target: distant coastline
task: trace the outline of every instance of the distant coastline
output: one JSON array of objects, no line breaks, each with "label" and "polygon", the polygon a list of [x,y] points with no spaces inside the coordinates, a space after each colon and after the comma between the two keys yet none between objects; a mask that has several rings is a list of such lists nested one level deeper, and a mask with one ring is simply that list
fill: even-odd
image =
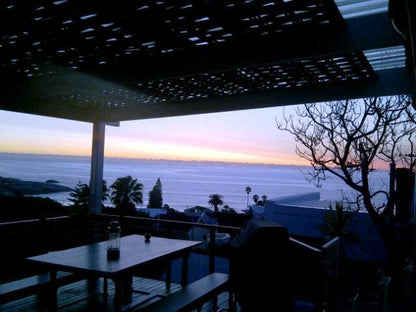
[{"label": "distant coastline", "polygon": [[[277,166],[294,167],[298,167],[311,168],[307,165],[287,164],[252,162],[223,161],[215,160],[187,160],[177,159],[155,158],[141,158],[119,157],[106,157],[104,159],[118,161],[116,160],[125,161],[138,161],[149,162],[158,161],[162,162],[183,163],[209,164],[245,165],[268,166]],[[42,157],[62,157],[91,159],[91,156],[83,155],[74,155],[52,154],[23,153],[7,152],[0,152],[0,155],[8,155],[12,156],[15,155],[31,157],[33,156]]]},{"label": "distant coastline", "polygon": [[0,196],[5,196],[28,195],[37,195],[46,193],[50,193],[67,192],[73,190],[70,188],[65,186],[59,185],[59,181],[55,180],[48,180],[44,182],[30,181],[26,181],[14,178],[0,177]]}]

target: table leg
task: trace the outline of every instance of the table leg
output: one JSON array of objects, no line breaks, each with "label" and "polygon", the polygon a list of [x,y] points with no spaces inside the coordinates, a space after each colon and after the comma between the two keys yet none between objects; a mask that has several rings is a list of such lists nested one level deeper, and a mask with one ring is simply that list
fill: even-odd
[{"label": "table leg", "polygon": [[131,276],[127,276],[129,277],[125,277],[122,282],[123,282],[124,293],[123,296],[123,303],[128,303],[132,301],[132,297],[133,285],[132,287],[133,281],[133,277]]},{"label": "table leg", "polygon": [[108,278],[104,277],[106,278],[103,278],[103,294],[106,299],[108,296]]},{"label": "table leg", "polygon": [[99,303],[98,298],[98,296],[99,292],[100,294],[99,287],[98,278],[94,277],[91,277],[87,279],[87,284],[88,302],[88,306],[90,310],[95,310]]},{"label": "table leg", "polygon": [[115,279],[113,279],[115,289],[114,298],[114,311],[121,311],[122,304],[122,300],[123,292],[121,280]]},{"label": "table leg", "polygon": [[55,271],[50,271],[50,283],[46,289],[40,290],[37,294],[37,303],[39,307],[41,310],[45,309],[53,311],[57,311],[58,304],[57,301],[57,272]]},{"label": "table leg", "polygon": [[114,278],[113,281],[115,286],[114,303],[114,310],[116,311],[120,311],[122,310],[122,306],[132,301],[132,280],[133,282],[132,276],[127,276],[129,277],[118,278]]},{"label": "table leg", "polygon": [[51,296],[53,301],[52,305],[52,309],[53,311],[57,311],[58,307],[58,302],[57,293],[58,289],[57,282],[57,270],[56,272],[55,270],[50,272],[51,286]]},{"label": "table leg", "polygon": [[190,253],[187,253],[183,255],[182,260],[182,268],[181,285],[182,287],[186,287],[188,284],[188,260]]},{"label": "table leg", "polygon": [[171,261],[169,261],[171,260],[167,261],[166,268],[166,290],[169,291],[170,291],[171,283]]}]

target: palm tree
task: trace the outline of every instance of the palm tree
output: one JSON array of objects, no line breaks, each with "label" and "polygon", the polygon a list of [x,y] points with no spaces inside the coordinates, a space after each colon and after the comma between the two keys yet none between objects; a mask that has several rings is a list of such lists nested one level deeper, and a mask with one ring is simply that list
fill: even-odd
[{"label": "palm tree", "polygon": [[221,211],[224,214],[235,214],[237,213],[235,209],[230,207],[228,206],[230,205],[224,205]]},{"label": "palm tree", "polygon": [[112,191],[111,194],[111,199],[117,209],[121,212],[134,213],[135,211],[135,204],[139,204],[143,203],[143,196],[142,192],[143,188],[143,184],[139,183],[137,179],[133,179],[131,176],[129,176],[118,178],[111,186]]},{"label": "palm tree", "polygon": [[245,190],[247,194],[247,209],[249,205],[249,195],[251,191],[251,189],[248,185]]},{"label": "palm tree", "polygon": [[265,203],[267,199],[267,196],[266,195],[262,195],[261,199],[262,198],[263,199],[260,201],[258,201],[262,203],[259,203],[263,206],[265,206]]},{"label": "palm tree", "polygon": [[215,207],[214,208],[215,213],[218,213],[218,206],[224,205],[223,204],[223,199],[222,201],[223,196],[218,194],[213,194],[209,195],[210,200],[207,202],[211,205]]},{"label": "palm tree", "polygon": [[325,212],[323,217],[323,221],[319,228],[325,238],[330,239],[337,237],[346,241],[358,241],[359,239],[356,235],[351,232],[347,230],[347,227],[356,214],[356,211],[353,211],[349,208],[344,208],[343,203],[339,201],[335,202],[335,208],[333,208],[332,204],[329,205],[329,209]]},{"label": "palm tree", "polygon": [[[75,187],[75,189],[69,194],[70,198],[67,199],[74,204],[73,205],[73,206],[80,207],[84,209],[85,211],[88,209],[90,197],[90,189],[89,185],[82,183],[79,181]],[[103,180],[102,189],[102,203],[109,199],[108,189],[107,184],[105,180]]]}]

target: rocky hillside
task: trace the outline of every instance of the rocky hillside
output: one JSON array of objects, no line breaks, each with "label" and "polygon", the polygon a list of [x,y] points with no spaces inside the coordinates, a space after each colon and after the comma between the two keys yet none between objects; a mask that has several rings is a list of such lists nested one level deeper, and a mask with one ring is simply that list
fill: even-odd
[{"label": "rocky hillside", "polygon": [[71,191],[72,189],[68,187],[60,185],[58,181],[53,180],[49,180],[45,182],[25,181],[18,179],[12,178],[8,178],[0,177],[0,196],[30,195],[44,194],[48,193],[63,192]]}]

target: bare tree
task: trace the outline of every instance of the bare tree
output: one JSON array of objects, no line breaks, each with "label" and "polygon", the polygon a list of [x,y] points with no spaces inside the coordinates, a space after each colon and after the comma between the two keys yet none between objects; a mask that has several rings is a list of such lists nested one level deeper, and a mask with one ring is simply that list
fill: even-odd
[{"label": "bare tree", "polygon": [[[296,110],[297,115],[284,116],[282,120],[277,120],[278,129],[286,131],[292,134],[297,142],[296,153],[311,164],[313,169],[309,174],[319,186],[326,178],[328,173],[335,175],[342,180],[358,194],[355,200],[357,209],[365,208],[374,222],[390,254],[393,252],[395,244],[394,237],[394,215],[395,193],[394,174],[391,175],[391,181],[385,189],[373,189],[370,180],[371,171],[383,163],[390,165],[393,174],[397,163],[411,170],[415,170],[415,158],[406,156],[415,155],[414,138],[416,134],[416,113],[411,106],[409,99],[405,96],[395,96],[393,97],[381,97],[356,100],[348,100],[319,104],[307,104]],[[376,202],[375,198],[384,198]]]}]

